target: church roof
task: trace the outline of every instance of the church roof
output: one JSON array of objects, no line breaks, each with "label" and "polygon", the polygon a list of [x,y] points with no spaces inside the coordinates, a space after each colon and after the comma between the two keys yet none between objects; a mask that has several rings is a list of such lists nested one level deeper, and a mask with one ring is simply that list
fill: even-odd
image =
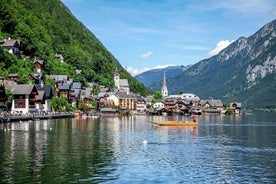
[{"label": "church roof", "polygon": [[129,87],[129,84],[127,79],[120,79],[119,83],[120,87]]}]

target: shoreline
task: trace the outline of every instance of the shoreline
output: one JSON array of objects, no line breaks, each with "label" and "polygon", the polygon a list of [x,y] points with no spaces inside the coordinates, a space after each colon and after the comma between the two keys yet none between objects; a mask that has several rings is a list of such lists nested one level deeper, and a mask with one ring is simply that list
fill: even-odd
[{"label": "shoreline", "polygon": [[60,113],[62,114],[57,114],[41,115],[30,115],[16,116],[12,116],[6,117],[0,116],[0,123],[12,122],[23,121],[35,120],[50,119],[55,119],[70,118],[74,118],[74,114],[70,113]]}]

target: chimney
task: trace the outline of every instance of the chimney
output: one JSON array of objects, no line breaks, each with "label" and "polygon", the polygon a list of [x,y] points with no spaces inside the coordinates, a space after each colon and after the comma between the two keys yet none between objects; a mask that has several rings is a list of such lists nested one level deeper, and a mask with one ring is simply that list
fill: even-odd
[{"label": "chimney", "polygon": [[40,83],[41,87],[42,89],[44,85],[44,81],[42,79]]}]

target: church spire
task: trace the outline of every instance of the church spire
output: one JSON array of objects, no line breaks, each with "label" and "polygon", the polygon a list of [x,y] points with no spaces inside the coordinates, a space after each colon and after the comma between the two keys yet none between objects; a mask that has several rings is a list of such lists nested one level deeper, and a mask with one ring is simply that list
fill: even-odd
[{"label": "church spire", "polygon": [[163,85],[161,91],[163,97],[169,96],[168,95],[168,90],[166,84],[166,76],[164,71]]}]

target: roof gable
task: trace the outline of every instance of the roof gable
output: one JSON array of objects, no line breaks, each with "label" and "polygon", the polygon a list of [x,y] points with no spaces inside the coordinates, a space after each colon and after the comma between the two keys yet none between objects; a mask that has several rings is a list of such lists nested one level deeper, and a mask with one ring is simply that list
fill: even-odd
[{"label": "roof gable", "polygon": [[30,93],[34,90],[37,91],[34,85],[22,84],[18,84],[20,85],[17,85],[13,91],[12,90],[13,95],[27,95],[32,94]]},{"label": "roof gable", "polygon": [[120,79],[119,83],[120,87],[129,87],[129,84],[127,79]]},{"label": "roof gable", "polygon": [[60,89],[69,90],[70,88],[70,84],[66,83],[62,83],[64,84],[58,84],[58,88]]},{"label": "roof gable", "polygon": [[41,100],[42,101],[45,95],[45,92],[43,91],[38,91],[38,95],[36,95],[36,99],[39,100]]},{"label": "roof gable", "polygon": [[20,41],[19,40],[11,39],[10,38],[3,41],[5,42],[1,45],[4,47],[19,47],[20,45]]},{"label": "roof gable", "polygon": [[36,87],[38,91],[44,91],[45,93],[45,97],[47,98],[51,98],[52,96],[52,90],[50,85],[45,85],[47,84],[42,85],[40,84],[36,84],[35,87]]},{"label": "roof gable", "polygon": [[81,82],[73,82],[72,87],[72,89],[81,89],[82,87],[82,86]]}]

